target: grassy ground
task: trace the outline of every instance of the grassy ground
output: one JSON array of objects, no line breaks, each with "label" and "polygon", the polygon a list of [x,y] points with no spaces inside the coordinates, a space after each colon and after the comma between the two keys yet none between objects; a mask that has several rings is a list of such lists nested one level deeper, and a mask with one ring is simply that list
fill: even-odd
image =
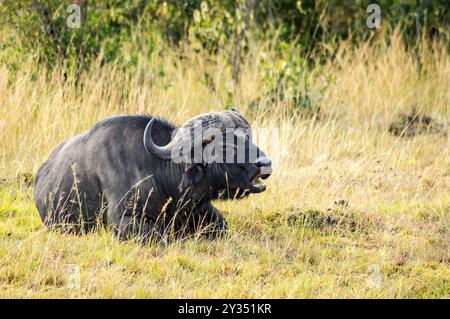
[{"label": "grassy ground", "polygon": [[[241,201],[216,203],[229,221],[231,230],[228,238],[213,242],[192,239],[165,247],[161,245],[140,246],[133,242],[120,242],[113,238],[109,229],[83,236],[63,235],[45,230],[34,206],[29,178],[58,143],[87,129],[103,117],[120,113],[133,114],[140,113],[161,114],[179,124],[194,115],[211,110],[224,109],[230,101],[230,73],[223,57],[209,57],[202,53],[188,54],[180,61],[176,55],[155,55],[152,61],[127,74],[112,66],[99,66],[82,76],[76,88],[70,75],[64,82],[62,72],[57,70],[48,77],[36,69],[31,60],[13,78],[7,65],[0,65],[0,277],[0,297],[235,297],[327,297],[450,298],[450,146],[448,134],[450,103],[450,59],[444,46],[429,43],[418,49],[417,54],[407,53],[394,35],[390,44],[364,45],[354,50],[345,44],[335,49],[335,59],[312,69],[307,73],[308,94],[320,109],[318,117],[292,117],[292,106],[288,99],[272,99],[260,75],[265,63],[284,63],[272,60],[273,48],[261,46],[249,57],[242,71],[242,79],[231,102],[258,127],[276,129],[273,142],[259,141],[274,162],[274,175],[269,179],[267,192]],[[404,137],[389,134],[389,127],[401,112],[411,112],[414,105],[417,112],[430,116],[438,129],[424,129],[418,136]],[[269,106],[254,107],[254,100]]]}]

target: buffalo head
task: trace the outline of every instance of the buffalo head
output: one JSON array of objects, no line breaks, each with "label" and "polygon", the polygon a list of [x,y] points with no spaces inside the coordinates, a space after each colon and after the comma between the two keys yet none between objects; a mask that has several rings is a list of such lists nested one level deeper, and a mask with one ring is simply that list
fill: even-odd
[{"label": "buffalo head", "polygon": [[172,139],[166,146],[159,146],[154,143],[152,136],[152,127],[154,123],[154,118],[149,122],[144,132],[144,144],[147,152],[153,156],[163,160],[170,160],[181,166],[183,170],[179,188],[181,194],[187,194],[196,200],[240,198],[252,193],[262,193],[267,187],[262,183],[262,179],[268,178],[272,172],[271,160],[253,143],[251,129],[247,120],[236,110],[227,111],[207,113],[190,119],[174,132]]}]

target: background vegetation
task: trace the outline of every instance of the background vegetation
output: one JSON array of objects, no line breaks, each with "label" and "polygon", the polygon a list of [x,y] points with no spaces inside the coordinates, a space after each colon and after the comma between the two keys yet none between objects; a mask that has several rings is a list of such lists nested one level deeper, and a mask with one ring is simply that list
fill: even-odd
[{"label": "background vegetation", "polygon": [[[369,29],[366,25],[368,1],[99,1],[7,1],[0,3],[0,275],[0,297],[416,297],[450,297],[450,147],[448,130],[450,109],[449,1],[377,1],[381,9],[381,29]],[[121,113],[130,114],[146,113],[162,115],[178,124],[199,113],[233,107],[239,109],[257,127],[278,129],[276,145],[261,138],[259,143],[273,159],[274,170],[265,193],[241,201],[217,203],[230,222],[230,237],[213,242],[194,239],[164,247],[116,241],[109,230],[83,236],[67,236],[44,229],[32,200],[32,176],[57,144],[86,130],[103,117]],[[80,29],[67,28],[67,6],[73,2],[83,9]],[[80,266],[80,288],[70,288],[72,263]]]}]

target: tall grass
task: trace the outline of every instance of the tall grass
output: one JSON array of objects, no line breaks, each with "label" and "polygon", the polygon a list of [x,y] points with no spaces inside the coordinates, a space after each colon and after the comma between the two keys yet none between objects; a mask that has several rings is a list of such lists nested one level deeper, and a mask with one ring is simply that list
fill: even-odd
[{"label": "tall grass", "polygon": [[[356,48],[345,42],[326,49],[333,53],[333,58],[304,69],[303,83],[294,84],[316,107],[313,115],[304,111],[297,112],[289,94],[274,97],[270,85],[262,75],[266,66],[277,63],[276,44],[261,44],[252,48],[243,61],[240,83],[234,83],[225,52],[213,56],[187,48],[170,51],[160,50],[131,70],[115,64],[98,65],[76,78],[58,68],[52,71],[40,68],[30,59],[14,75],[5,64],[0,66],[0,176],[6,180],[0,186],[0,296],[223,297],[447,297],[450,290],[449,246],[450,184],[450,148],[448,134],[425,134],[410,138],[392,136],[388,131],[389,125],[400,112],[419,111],[448,126],[450,109],[450,59],[445,44],[425,42],[414,52],[406,51],[399,36],[394,34],[389,41],[363,44]],[[67,236],[47,232],[41,225],[31,197],[31,189],[16,178],[25,173],[34,173],[56,145],[88,129],[100,119],[116,114],[148,114],[161,115],[178,124],[199,113],[227,108],[232,106],[248,117],[255,127],[278,129],[278,144],[260,143],[274,162],[274,173],[268,181],[268,191],[241,201],[216,203],[230,221],[231,233],[228,239],[212,242],[191,241],[166,247],[137,245],[132,242],[120,243],[106,231],[81,237]],[[292,226],[285,220],[290,214],[307,213],[311,207],[340,220],[335,228],[315,228],[307,223]],[[66,288],[66,264],[81,264],[81,289]],[[374,288],[369,283],[372,264],[380,266],[381,283]],[[333,203],[340,200],[348,202],[349,208],[337,209]]]}]

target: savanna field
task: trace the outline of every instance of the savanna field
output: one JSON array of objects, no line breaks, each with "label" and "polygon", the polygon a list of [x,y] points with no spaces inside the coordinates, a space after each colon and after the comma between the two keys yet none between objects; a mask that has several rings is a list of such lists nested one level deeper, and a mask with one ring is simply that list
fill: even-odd
[{"label": "savanna field", "polygon": [[[262,42],[248,50],[240,70],[240,80],[236,85],[224,51],[213,55],[205,51],[188,47],[156,52],[129,72],[115,64],[94,63],[90,69],[75,77],[58,67],[48,71],[36,64],[32,57],[14,69],[4,62],[0,67],[0,297],[21,297],[206,298],[450,298],[450,292],[450,85],[450,60],[446,43],[424,39],[415,50],[407,50],[399,36],[394,33],[388,39],[351,45],[346,41],[323,47],[331,53],[328,59],[307,67],[299,82],[286,82],[283,96],[272,94],[269,85],[272,72],[295,73],[288,62],[275,55],[276,42]],[[257,142],[273,160],[274,173],[267,181],[268,191],[239,201],[215,202],[229,222],[230,232],[227,238],[214,241],[190,239],[165,246],[161,244],[141,245],[132,241],[120,242],[108,228],[84,236],[66,235],[46,230],[33,203],[33,175],[58,144],[88,129],[102,118],[117,114],[145,114],[160,115],[179,125],[197,114],[235,107],[251,121],[252,127],[274,129],[275,135]],[[290,96],[293,86],[301,89],[300,102]],[[79,285],[72,286],[77,272],[79,268]],[[297,113],[298,104],[306,110]]]}]

